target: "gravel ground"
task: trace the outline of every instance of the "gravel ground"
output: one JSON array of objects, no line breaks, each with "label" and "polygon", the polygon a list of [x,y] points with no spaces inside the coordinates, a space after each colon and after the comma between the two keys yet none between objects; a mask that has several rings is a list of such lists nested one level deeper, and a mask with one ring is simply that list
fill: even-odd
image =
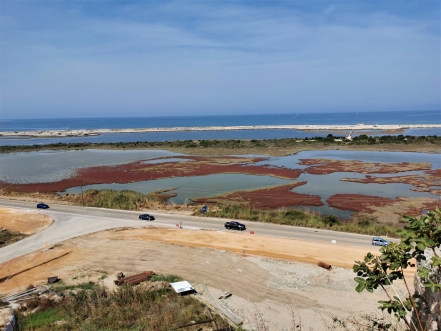
[{"label": "gravel ground", "polygon": [[[121,271],[128,275],[148,270],[161,274],[177,274],[197,288],[197,297],[219,310],[228,318],[241,321],[246,330],[293,330],[293,323],[302,325],[302,330],[330,330],[333,317],[343,320],[355,316],[377,312],[378,301],[387,298],[381,291],[359,293],[355,291],[354,273],[349,268],[337,267],[327,270],[317,266],[317,258],[330,258],[331,248],[338,257],[340,265],[350,265],[354,260],[354,254],[359,248],[340,246],[320,244],[275,238],[258,240],[259,236],[253,236],[256,241],[246,240],[247,254],[240,250],[229,252],[225,247],[234,247],[234,240],[241,240],[240,237],[225,233],[224,237],[231,236],[232,242],[223,239],[222,247],[216,248],[216,241],[210,236],[219,236],[218,232],[188,231],[184,232],[161,229],[132,229],[103,231],[67,240],[48,250],[38,250],[0,265],[0,293],[4,294],[22,291],[30,285],[45,284],[48,277],[57,275],[67,284],[97,281],[111,287],[117,273]],[[160,242],[152,237],[172,241],[174,232],[180,236],[179,244]],[[201,236],[205,236],[210,246],[191,247],[194,243],[201,240]],[[290,258],[282,260],[259,254],[268,254],[269,249],[277,257],[282,252]],[[228,291],[233,295],[226,299],[218,299],[223,291]],[[397,287],[399,294],[404,295],[403,288]],[[412,274],[407,277],[410,283]],[[290,246],[296,241],[296,246]],[[252,255],[248,252],[257,252]]]},{"label": "gravel ground", "polygon": [[[234,296],[219,301],[226,307],[242,319],[245,328],[252,330],[260,330],[265,325],[271,330],[294,330],[293,326],[301,325],[304,330],[320,330],[332,328],[332,318],[347,319],[353,316],[358,317],[364,314],[380,316],[377,308],[377,301],[386,299],[385,295],[378,290],[373,294],[364,293],[360,294],[355,291],[356,284],[353,279],[355,275],[352,271],[344,268],[333,268],[329,271],[312,264],[284,261],[257,257],[248,257],[247,260],[270,272],[270,277],[265,283],[266,287],[284,292],[289,302],[282,302],[286,300],[272,300],[266,299],[259,302],[253,302],[240,297]],[[399,287],[398,291],[401,296],[405,295],[404,288]],[[217,295],[222,292],[214,288],[213,293]]]}]

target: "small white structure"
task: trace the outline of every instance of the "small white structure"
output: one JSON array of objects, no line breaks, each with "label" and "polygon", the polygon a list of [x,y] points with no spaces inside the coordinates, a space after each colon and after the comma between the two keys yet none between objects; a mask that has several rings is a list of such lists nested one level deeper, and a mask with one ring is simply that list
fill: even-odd
[{"label": "small white structure", "polygon": [[195,290],[193,286],[191,286],[191,284],[186,281],[182,281],[180,282],[170,283],[170,284],[175,291],[177,293],[182,295],[183,294],[188,294],[194,292]]},{"label": "small white structure", "polygon": [[354,132],[355,128],[354,128],[346,138],[347,140],[352,141],[352,133]]}]

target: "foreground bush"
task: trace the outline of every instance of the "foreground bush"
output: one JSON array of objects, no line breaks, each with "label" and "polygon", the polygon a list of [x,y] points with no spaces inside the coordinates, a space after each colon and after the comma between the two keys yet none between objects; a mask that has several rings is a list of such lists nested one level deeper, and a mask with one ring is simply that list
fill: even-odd
[{"label": "foreground bush", "polygon": [[[356,288],[357,292],[367,291],[372,292],[378,288],[384,291],[389,300],[379,301],[381,310],[386,310],[389,314],[393,314],[397,319],[404,322],[409,330],[428,331],[439,331],[441,327],[440,315],[441,311],[441,256],[439,250],[441,246],[441,210],[438,208],[418,218],[403,216],[408,223],[399,233],[401,239],[401,243],[392,243],[381,248],[379,257],[369,252],[362,261],[356,261],[352,270],[357,273],[355,280],[358,284]],[[411,287],[406,280],[404,272],[416,259],[418,268],[415,277],[415,293],[411,294]],[[396,292],[393,283],[401,280],[407,289],[408,297],[402,297]]]}]

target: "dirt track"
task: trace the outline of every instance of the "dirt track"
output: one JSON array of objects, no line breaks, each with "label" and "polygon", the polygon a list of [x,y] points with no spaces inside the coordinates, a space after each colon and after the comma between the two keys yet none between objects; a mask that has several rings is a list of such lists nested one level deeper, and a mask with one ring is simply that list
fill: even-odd
[{"label": "dirt track", "polygon": [[52,224],[51,218],[45,215],[41,214],[36,211],[27,211],[16,209],[12,209],[0,208],[0,228],[5,228],[9,230],[16,231],[23,233],[27,235],[31,235],[41,231],[47,227]]},{"label": "dirt track", "polygon": [[[246,327],[253,328],[258,311],[267,320],[271,330],[287,329],[292,321],[291,308],[302,321],[303,328],[313,327],[318,331],[335,316],[341,318],[376,311],[377,301],[386,298],[382,292],[359,294],[355,292],[354,273],[346,268],[352,265],[354,260],[360,260],[368,250],[375,252],[378,248],[368,249],[306,242],[252,235],[243,240],[234,233],[223,231],[191,231],[175,229],[147,228],[103,231],[69,240],[45,252],[37,251],[0,265],[0,293],[9,293],[23,290],[30,284],[46,283],[47,277],[57,275],[67,284],[89,281],[101,281],[110,287],[117,272],[122,271],[127,274],[148,270],[163,274],[178,274],[202,290],[201,284],[205,281],[214,296],[221,291],[229,290],[234,295],[223,303],[242,319]],[[328,262],[336,267],[329,271],[316,266],[317,260]],[[30,213],[29,223],[34,218]]]}]

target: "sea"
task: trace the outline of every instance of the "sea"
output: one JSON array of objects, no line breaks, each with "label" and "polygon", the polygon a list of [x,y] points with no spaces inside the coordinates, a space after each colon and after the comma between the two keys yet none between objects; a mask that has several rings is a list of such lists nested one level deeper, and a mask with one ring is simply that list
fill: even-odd
[{"label": "sea", "polygon": [[[217,126],[250,126],[273,125],[343,125],[374,124],[382,125],[395,124],[441,124],[441,110],[425,110],[421,111],[392,111],[370,112],[341,112],[319,113],[268,114],[180,116],[130,117],[82,118],[47,118],[25,119],[0,119],[0,131],[19,132],[23,131],[99,129],[196,127]],[[166,132],[116,133],[102,134],[98,136],[74,137],[34,138],[20,136],[8,137],[0,136],[0,146],[11,145],[23,145],[61,143],[77,143],[88,142],[92,143],[152,141],[153,142],[183,140],[238,139],[271,139],[317,137],[327,136],[329,132],[321,131],[307,132],[296,130],[267,129],[269,130],[246,130]],[[403,132],[404,135],[441,135],[440,129],[410,129]],[[370,130],[369,135],[384,134],[380,131]]]}]

